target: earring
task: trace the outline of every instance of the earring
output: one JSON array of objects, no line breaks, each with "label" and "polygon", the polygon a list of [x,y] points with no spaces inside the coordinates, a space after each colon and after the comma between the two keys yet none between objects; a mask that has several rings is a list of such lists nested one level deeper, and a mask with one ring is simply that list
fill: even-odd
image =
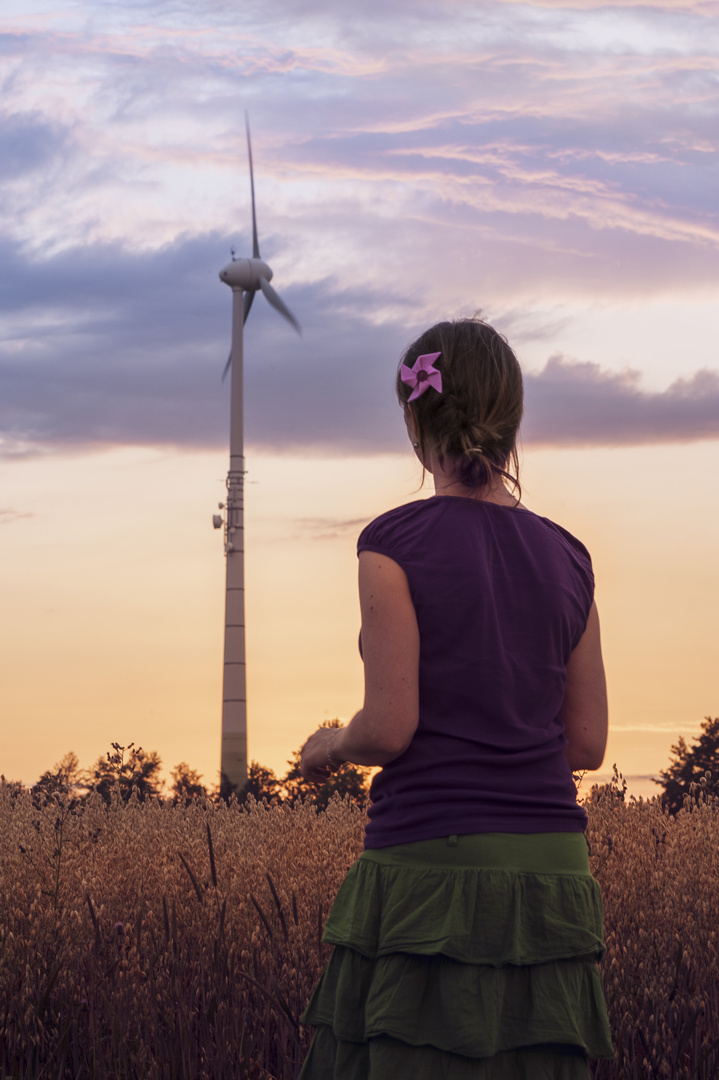
[{"label": "earring", "polygon": [[415,449],[419,447],[419,442],[414,440],[412,444]]}]

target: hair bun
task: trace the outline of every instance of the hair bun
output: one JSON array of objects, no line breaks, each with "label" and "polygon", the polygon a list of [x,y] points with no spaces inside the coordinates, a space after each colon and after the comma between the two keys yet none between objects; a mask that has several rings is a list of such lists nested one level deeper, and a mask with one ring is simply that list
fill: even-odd
[{"label": "hair bun", "polygon": [[[505,339],[479,318],[440,323],[430,328],[411,345],[399,364],[412,366],[422,354],[441,353],[437,366],[442,373],[442,395],[423,395],[408,405],[409,392],[398,370],[397,393],[403,408],[411,408],[421,454],[431,450],[443,461],[449,459],[454,461],[462,483],[475,489],[490,485],[499,473],[519,491],[516,439],[523,410],[523,381],[518,361]],[[506,471],[510,461],[514,472]]]}]

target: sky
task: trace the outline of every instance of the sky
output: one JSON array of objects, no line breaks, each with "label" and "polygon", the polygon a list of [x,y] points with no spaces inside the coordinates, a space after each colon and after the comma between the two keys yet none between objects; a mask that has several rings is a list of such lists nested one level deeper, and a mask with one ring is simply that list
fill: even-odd
[{"label": "sky", "polygon": [[250,254],[252,244],[245,112],[251,122],[260,246],[277,290],[302,325],[301,338],[258,296],[245,329],[247,650],[250,757],[283,773],[290,755],[322,720],[350,717],[361,702],[355,543],[362,525],[391,506],[426,495],[392,391],[396,363],[404,347],[432,321],[481,313],[509,338],[524,368],[527,395],[522,447],[524,503],[579,535],[593,555],[610,695],[610,738],[604,773],[615,760],[624,774],[649,775],[666,766],[676,738],[697,735],[702,717],[719,713],[716,612],[719,597],[719,210],[719,3],[472,0],[256,3],[86,0],[45,6],[35,0],[4,0],[0,22],[0,635],[0,773],[30,783],[71,749],[87,767],[117,742],[158,750],[167,770],[184,760],[214,783],[219,763],[224,583],[222,540],[211,527],[228,468],[229,394],[221,375],[230,344],[230,292],[217,276],[232,252]]}]

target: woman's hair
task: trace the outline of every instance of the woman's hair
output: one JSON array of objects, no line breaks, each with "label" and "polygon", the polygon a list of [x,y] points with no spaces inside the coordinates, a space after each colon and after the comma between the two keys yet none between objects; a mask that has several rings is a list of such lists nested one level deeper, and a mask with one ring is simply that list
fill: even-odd
[{"label": "woman's hair", "polygon": [[[523,410],[523,381],[519,363],[505,338],[479,317],[438,323],[426,331],[407,349],[400,362],[396,382],[397,397],[406,412],[411,411],[422,457],[432,450],[443,464],[449,459],[453,464],[462,484],[477,489],[490,485],[497,474],[509,480],[517,497],[521,495],[516,441]],[[409,405],[408,400],[412,387],[401,380],[401,366],[413,367],[420,355],[441,352],[434,366],[442,375],[442,391],[438,392],[431,386]]]}]

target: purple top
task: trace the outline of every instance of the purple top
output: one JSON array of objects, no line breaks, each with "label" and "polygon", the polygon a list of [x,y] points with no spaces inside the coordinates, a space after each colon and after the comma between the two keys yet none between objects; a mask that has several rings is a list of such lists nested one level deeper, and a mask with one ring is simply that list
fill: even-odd
[{"label": "purple top", "polygon": [[491,832],[574,832],[586,829],[587,814],[576,802],[576,790],[564,752],[567,741],[558,714],[563,700],[567,662],[586,626],[594,585],[590,556],[584,546],[560,526],[527,510],[453,496],[436,496],[394,509],[372,521],[359,536],[358,549],[378,552],[397,562],[406,573],[420,629],[419,725],[408,749],[379,772],[373,780],[365,847],[374,848],[456,834]]}]

